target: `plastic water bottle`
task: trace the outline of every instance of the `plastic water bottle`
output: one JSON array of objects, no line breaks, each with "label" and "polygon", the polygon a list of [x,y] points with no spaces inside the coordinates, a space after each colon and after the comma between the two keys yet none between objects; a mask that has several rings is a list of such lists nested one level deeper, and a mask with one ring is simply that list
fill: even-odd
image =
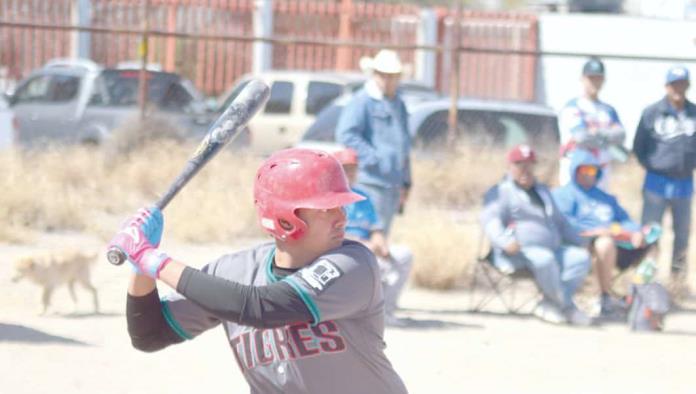
[{"label": "plastic water bottle", "polygon": [[641,263],[637,268],[635,273],[634,280],[634,284],[646,284],[652,282],[654,278],[657,269],[655,261],[652,259],[644,259]]}]

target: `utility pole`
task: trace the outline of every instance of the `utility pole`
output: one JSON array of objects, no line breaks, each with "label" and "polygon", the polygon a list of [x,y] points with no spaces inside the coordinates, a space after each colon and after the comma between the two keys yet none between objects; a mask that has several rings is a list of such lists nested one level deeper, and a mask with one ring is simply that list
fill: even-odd
[{"label": "utility pole", "polygon": [[457,103],[459,98],[460,72],[460,54],[459,49],[461,41],[461,21],[462,7],[461,0],[454,0],[455,4],[454,21],[452,34],[452,38],[450,42],[451,59],[450,78],[450,98],[451,100],[448,117],[448,123],[447,146],[454,147],[456,142],[456,138],[458,133],[458,107]]},{"label": "utility pole", "polygon": [[146,107],[148,99],[148,81],[147,68],[149,47],[148,43],[149,39],[149,8],[150,0],[144,0],[142,5],[143,23],[142,22],[143,30],[141,41],[138,50],[141,60],[141,66],[139,76],[139,88],[138,103],[140,111],[140,119],[141,123],[145,120],[146,114]]}]

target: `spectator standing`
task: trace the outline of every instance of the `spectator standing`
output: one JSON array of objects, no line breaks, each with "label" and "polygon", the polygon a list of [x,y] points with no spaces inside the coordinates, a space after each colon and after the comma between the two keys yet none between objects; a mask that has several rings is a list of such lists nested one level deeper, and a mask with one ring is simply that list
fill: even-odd
[{"label": "spectator standing", "polygon": [[590,150],[597,155],[603,168],[604,175],[599,186],[606,191],[608,186],[610,168],[609,166],[612,159],[626,160],[622,144],[625,138],[625,130],[614,107],[600,100],[599,93],[604,85],[606,76],[604,64],[597,58],[590,58],[583,66],[581,79],[582,87],[582,95],[569,101],[560,112],[559,119],[559,127],[561,139],[561,155],[559,175],[560,186],[570,182],[569,169],[571,157],[576,148],[582,148]]},{"label": "spectator standing", "polygon": [[388,235],[393,218],[406,201],[411,184],[410,154],[411,140],[408,129],[408,122],[406,108],[397,91],[403,67],[397,53],[391,50],[382,50],[366,64],[372,75],[362,90],[358,91],[342,112],[336,130],[336,141],[356,151],[359,158],[359,168],[357,182],[359,188],[367,194],[373,203],[385,235]]},{"label": "spectator standing", "polygon": [[666,208],[670,208],[672,216],[674,239],[671,264],[672,284],[676,287],[677,293],[683,293],[685,286],[686,262],[691,216],[691,204],[693,192],[693,171],[696,164],[696,106],[686,98],[686,93],[690,85],[689,70],[682,66],[674,66],[667,71],[665,83],[665,97],[644,109],[634,138],[633,149],[641,165],[646,171],[642,192],[643,196],[642,223],[661,222]]}]

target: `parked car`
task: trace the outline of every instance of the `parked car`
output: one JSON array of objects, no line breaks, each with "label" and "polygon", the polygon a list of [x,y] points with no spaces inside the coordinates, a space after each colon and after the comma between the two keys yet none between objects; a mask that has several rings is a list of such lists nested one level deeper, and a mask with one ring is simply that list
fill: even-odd
[{"label": "parked car", "polygon": [[[108,138],[111,132],[129,119],[137,119],[140,70],[132,68],[104,68],[88,60],[78,59],[58,59],[49,62],[20,82],[13,94],[9,95],[8,100],[17,117],[21,131],[17,137],[19,143],[30,146],[45,142],[78,143],[99,143]],[[148,102],[152,109],[166,120],[166,127],[171,128],[173,133],[201,135],[212,118],[206,111],[206,105],[203,95],[198,92],[191,82],[176,74],[147,69],[148,89]]]},{"label": "parked car", "polygon": [[0,150],[6,149],[13,146],[17,131],[17,124],[15,115],[4,98],[0,96]]},{"label": "parked car", "polygon": [[[258,78],[268,83],[271,88],[270,98],[265,107],[249,122],[250,140],[251,146],[254,151],[265,153],[292,146],[299,141],[303,133],[315,120],[318,113],[338,97],[351,93],[361,88],[367,79],[365,74],[352,72],[276,70],[254,75],[245,75],[226,93],[221,96],[218,112],[223,111],[239,93],[251,78]],[[439,98],[441,96],[431,88],[416,82],[403,82],[400,88],[407,93],[407,99],[420,100]]]},{"label": "parked car", "polygon": [[530,3],[531,6],[541,7],[553,11],[587,13],[622,13],[624,0],[538,0]]},{"label": "parked car", "polygon": [[255,151],[265,153],[291,146],[300,139],[303,131],[314,121],[316,114],[335,98],[362,85],[365,79],[364,75],[357,73],[349,73],[322,71],[316,72],[310,71],[278,70],[265,72],[254,75],[249,74],[242,77],[219,99],[220,105],[217,112],[223,112],[252,78],[258,78],[267,83],[271,88],[270,97],[264,108],[253,118],[248,125],[251,148]]},{"label": "parked car", "polygon": [[[470,99],[460,99],[457,103],[458,112],[457,117],[458,125],[456,139],[465,139],[471,143],[484,146],[509,146],[523,142],[556,149],[559,142],[559,134],[556,114],[552,108],[538,104],[496,100]],[[416,101],[406,102],[409,119],[409,130],[414,142],[414,148],[421,150],[436,150],[444,147],[447,141],[449,111],[452,101],[444,97],[434,100]],[[333,151],[334,136],[340,113],[350,98],[346,96],[339,99],[324,109],[318,116],[314,124],[307,129],[299,145],[307,147],[323,148]]]}]

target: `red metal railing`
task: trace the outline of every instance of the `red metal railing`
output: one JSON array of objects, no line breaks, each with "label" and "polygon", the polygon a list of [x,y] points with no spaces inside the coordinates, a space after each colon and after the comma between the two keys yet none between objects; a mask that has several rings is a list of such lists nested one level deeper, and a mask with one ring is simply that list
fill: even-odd
[{"label": "red metal railing", "polygon": [[[408,48],[398,50],[405,63],[414,64],[421,8],[410,4],[379,3],[349,0],[273,0],[272,68],[317,70],[322,69],[357,70],[360,57],[374,54],[377,49],[358,44],[399,45]],[[240,75],[252,70],[254,0],[149,0],[147,28],[158,33],[149,35],[149,61],[161,64],[165,70],[178,72],[188,77],[206,94],[217,94],[228,88]],[[466,12],[459,17],[459,37],[454,37],[457,32],[455,19],[448,10],[438,9],[439,40],[436,46],[428,49],[437,52],[437,87],[447,92],[454,72],[459,73],[459,95],[483,97],[534,100],[536,57],[532,55],[481,52],[486,49],[535,51],[537,47],[537,22],[534,16],[508,13]],[[72,0],[1,0],[0,5],[0,71],[5,68],[6,78],[18,80],[51,58],[70,56],[74,45],[70,28],[76,24]],[[91,32],[91,59],[111,67],[120,61],[137,60],[145,12],[142,0],[91,0],[92,9],[90,26],[99,30]],[[458,70],[452,70],[451,45],[461,47]],[[25,23],[21,27],[7,25],[2,22]]]}]

